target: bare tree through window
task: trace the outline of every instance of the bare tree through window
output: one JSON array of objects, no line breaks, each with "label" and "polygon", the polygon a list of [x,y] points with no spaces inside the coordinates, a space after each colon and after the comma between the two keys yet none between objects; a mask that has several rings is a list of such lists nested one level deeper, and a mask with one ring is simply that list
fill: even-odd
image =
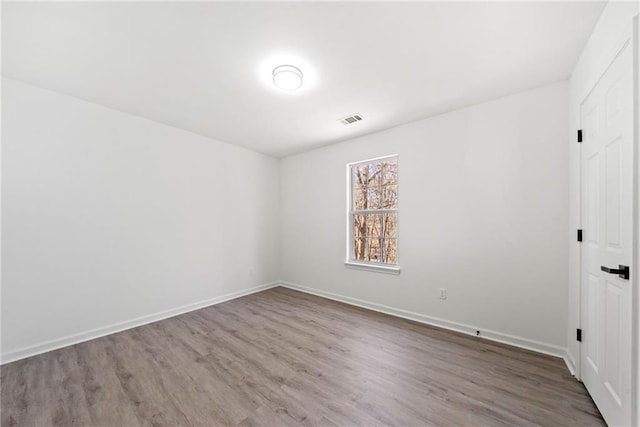
[{"label": "bare tree through window", "polygon": [[355,261],[397,265],[398,250],[397,246],[398,168],[397,157],[389,157],[350,165],[351,196],[350,205],[350,247],[352,252],[350,259]]}]

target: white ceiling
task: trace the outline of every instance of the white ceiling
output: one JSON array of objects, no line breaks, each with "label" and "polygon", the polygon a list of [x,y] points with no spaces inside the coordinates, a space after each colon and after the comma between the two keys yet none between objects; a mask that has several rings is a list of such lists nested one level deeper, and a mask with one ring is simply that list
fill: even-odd
[{"label": "white ceiling", "polygon": [[[145,2],[139,3],[21,2],[2,4],[2,72],[6,76],[279,157],[350,138],[560,80],[567,79],[603,7],[603,2],[339,3],[191,3]],[[270,83],[272,68],[291,61],[305,73],[304,87],[294,94],[281,92]],[[358,112],[366,119],[347,127],[336,119]]]}]

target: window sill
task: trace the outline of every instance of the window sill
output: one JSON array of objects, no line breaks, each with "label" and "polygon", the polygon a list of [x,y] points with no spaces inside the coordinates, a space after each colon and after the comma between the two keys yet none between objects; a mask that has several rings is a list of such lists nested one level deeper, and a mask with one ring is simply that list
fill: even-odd
[{"label": "window sill", "polygon": [[376,264],[360,263],[348,261],[343,264],[348,268],[369,271],[382,273],[394,275],[399,275],[401,270],[399,266],[375,265]]}]

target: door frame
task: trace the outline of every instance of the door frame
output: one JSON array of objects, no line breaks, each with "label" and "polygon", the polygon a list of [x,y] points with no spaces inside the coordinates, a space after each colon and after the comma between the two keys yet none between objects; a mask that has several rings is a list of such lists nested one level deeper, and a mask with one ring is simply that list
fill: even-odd
[{"label": "door frame", "polygon": [[[633,158],[632,175],[632,249],[630,266],[631,270],[631,334],[631,400],[637,403],[631,407],[632,422],[640,426],[640,276],[639,272],[640,264],[640,142],[640,15],[636,15],[608,51],[605,61],[601,63],[594,81],[587,93],[581,100],[578,106],[580,113],[586,101],[609,68],[624,48],[630,48],[632,59],[633,122],[632,141],[632,154]],[[582,275],[583,257],[583,251],[581,245],[578,250],[579,256],[578,270],[579,328],[583,327],[583,279]],[[579,202],[578,211],[579,228],[583,227],[582,208],[583,199],[582,188],[583,173],[582,166],[582,148],[580,145],[578,167],[578,198]],[[579,381],[582,377],[582,343],[579,342],[575,376]],[[581,130],[583,126],[581,112],[578,122]]]},{"label": "door frame", "polygon": [[640,162],[640,13],[632,18],[631,41],[633,69],[632,75],[634,123],[633,138],[633,149],[636,153],[633,157],[632,210],[633,219],[632,228],[632,266],[635,271],[635,275],[632,270],[632,353],[631,357],[632,369],[632,398],[636,404],[632,406],[632,420],[636,425],[640,425],[640,273]]}]

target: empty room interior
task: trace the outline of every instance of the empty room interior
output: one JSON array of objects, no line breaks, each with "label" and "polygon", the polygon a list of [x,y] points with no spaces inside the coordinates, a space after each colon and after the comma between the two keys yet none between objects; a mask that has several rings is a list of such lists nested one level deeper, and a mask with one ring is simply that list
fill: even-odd
[{"label": "empty room interior", "polygon": [[0,425],[9,426],[640,426],[640,146],[640,1],[546,1],[356,2],[5,1],[1,2],[1,178]]}]

